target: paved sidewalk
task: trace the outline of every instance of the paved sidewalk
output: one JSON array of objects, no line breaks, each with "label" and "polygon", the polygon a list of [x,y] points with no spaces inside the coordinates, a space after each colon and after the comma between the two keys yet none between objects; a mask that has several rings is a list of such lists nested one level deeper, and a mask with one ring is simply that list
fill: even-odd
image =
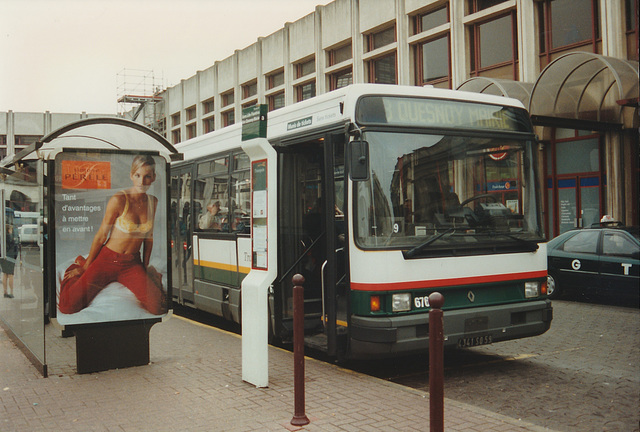
[{"label": "paved sidewalk", "polygon": [[[47,326],[47,358],[49,377],[44,379],[0,327],[0,432],[21,431],[230,431],[429,431],[429,394],[311,359],[306,360],[306,413],[312,423],[301,428],[290,426],[294,406],[292,353],[269,347],[269,388],[259,389],[241,380],[241,340],[239,336],[175,316],[168,321],[154,325],[150,334],[151,364],[144,366],[80,375],[75,372],[75,338],[62,338],[51,326]],[[547,429],[489,412],[473,406],[445,399],[445,431],[542,431]]]}]

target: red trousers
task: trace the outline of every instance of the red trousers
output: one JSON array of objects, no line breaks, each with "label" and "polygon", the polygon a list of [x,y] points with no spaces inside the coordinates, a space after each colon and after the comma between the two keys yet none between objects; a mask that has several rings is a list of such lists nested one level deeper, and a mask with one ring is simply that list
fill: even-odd
[{"label": "red trousers", "polygon": [[[110,283],[116,281],[127,287],[136,297],[144,308],[151,313],[157,315],[166,312],[163,304],[164,296],[160,281],[154,281],[143,267],[139,254],[123,254],[117,253],[103,246],[95,260],[89,266],[85,272],[72,278],[65,277],[61,284],[60,295],[58,301],[58,308],[62,313],[69,314],[77,312],[87,307],[98,294]],[[76,259],[76,263],[69,267],[68,271],[79,266]]]}]

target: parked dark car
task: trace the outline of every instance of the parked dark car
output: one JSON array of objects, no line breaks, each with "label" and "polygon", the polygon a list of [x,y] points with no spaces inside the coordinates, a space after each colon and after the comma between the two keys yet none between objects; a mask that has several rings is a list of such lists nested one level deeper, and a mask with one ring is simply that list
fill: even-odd
[{"label": "parked dark car", "polygon": [[600,223],[588,228],[579,229],[566,232],[549,241],[547,246],[548,264],[548,297],[555,298],[568,290],[574,290],[584,295],[610,293],[618,297],[640,298],[640,236],[638,227],[626,227],[616,223]]}]

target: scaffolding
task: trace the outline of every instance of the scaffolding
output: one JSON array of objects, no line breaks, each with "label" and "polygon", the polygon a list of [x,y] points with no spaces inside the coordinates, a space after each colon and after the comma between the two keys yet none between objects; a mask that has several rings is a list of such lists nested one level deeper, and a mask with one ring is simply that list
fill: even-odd
[{"label": "scaffolding", "polygon": [[166,132],[166,122],[164,118],[163,99],[161,95],[163,91],[163,76],[157,77],[153,70],[125,69],[120,71],[117,75],[118,112],[120,116],[143,124],[164,136]]}]

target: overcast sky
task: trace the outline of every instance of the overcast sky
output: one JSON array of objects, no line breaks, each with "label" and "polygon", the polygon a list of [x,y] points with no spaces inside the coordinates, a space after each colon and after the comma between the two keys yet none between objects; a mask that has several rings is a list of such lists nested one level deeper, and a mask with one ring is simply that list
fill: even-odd
[{"label": "overcast sky", "polygon": [[118,86],[124,83],[124,75],[131,82],[139,71],[153,71],[156,80],[165,87],[174,85],[221,60],[233,55],[234,50],[249,46],[262,36],[268,36],[284,26],[284,22],[293,22],[314,11],[317,4],[326,5],[331,0],[0,0],[0,111],[28,112],[117,113]]}]

